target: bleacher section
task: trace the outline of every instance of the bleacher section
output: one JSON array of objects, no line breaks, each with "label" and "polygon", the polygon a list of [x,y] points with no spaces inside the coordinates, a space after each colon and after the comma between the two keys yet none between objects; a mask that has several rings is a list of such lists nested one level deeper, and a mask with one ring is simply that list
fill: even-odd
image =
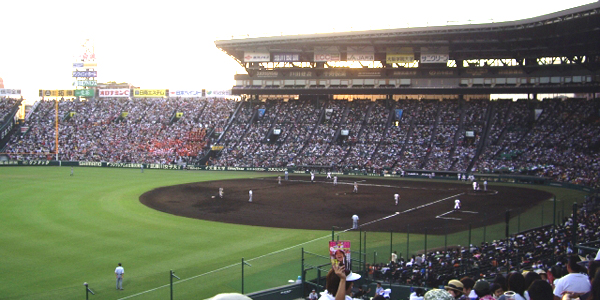
[{"label": "bleacher section", "polygon": [[[580,99],[558,99],[509,101],[465,100],[353,100],[276,100],[239,102],[212,98],[200,100],[173,99],[140,99],[132,100],[112,99],[59,102],[59,117],[69,113],[70,117],[59,120],[59,160],[152,163],[173,163],[196,164],[216,145],[217,153],[207,161],[209,165],[225,166],[326,168],[336,170],[357,169],[372,173],[399,173],[403,170],[421,169],[434,171],[479,172],[484,173],[505,172],[544,176],[554,180],[599,187],[600,121],[597,101]],[[24,125],[29,131],[15,134],[2,152],[12,153],[11,159],[54,159],[54,102],[40,101]],[[9,107],[15,103],[2,102],[0,108]],[[396,115],[396,110],[403,110],[400,117]],[[176,121],[171,117],[179,112]]]}]

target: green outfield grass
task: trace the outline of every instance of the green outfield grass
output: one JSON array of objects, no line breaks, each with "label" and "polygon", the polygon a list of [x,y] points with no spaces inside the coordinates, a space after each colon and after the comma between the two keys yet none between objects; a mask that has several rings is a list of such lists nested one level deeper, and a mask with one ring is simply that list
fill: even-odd
[{"label": "green outfield grass", "polygon": [[[141,194],[156,187],[201,181],[265,176],[265,173],[156,170],[123,169],[75,167],[73,177],[69,176],[71,167],[1,167],[0,172],[0,223],[0,256],[2,260],[0,276],[0,299],[84,299],[85,293],[83,282],[87,282],[97,294],[90,299],[168,299],[169,270],[173,270],[182,280],[175,285],[175,299],[202,299],[220,292],[241,292],[241,259],[245,258],[252,266],[245,267],[245,293],[287,284],[301,273],[301,248],[316,253],[327,254],[326,244],[332,232],[255,227],[210,222],[175,216],[153,210],[141,204],[138,199]],[[381,257],[389,255],[389,233],[375,234],[367,252],[381,251]],[[584,193],[555,188],[539,187],[559,194],[563,202],[581,201]],[[114,269],[119,261],[125,268],[124,291],[115,291]],[[423,235],[410,235],[410,252],[415,252],[423,247]],[[393,237],[395,247],[406,249],[406,234],[397,233]],[[429,247],[439,246],[444,237],[428,236]],[[487,235],[491,238],[504,230],[502,226],[490,226]],[[463,233],[452,235],[449,244],[465,241]],[[341,238],[356,239],[356,233],[344,233]],[[551,206],[546,204],[542,209],[546,211]],[[552,221],[549,213],[547,224]]]}]

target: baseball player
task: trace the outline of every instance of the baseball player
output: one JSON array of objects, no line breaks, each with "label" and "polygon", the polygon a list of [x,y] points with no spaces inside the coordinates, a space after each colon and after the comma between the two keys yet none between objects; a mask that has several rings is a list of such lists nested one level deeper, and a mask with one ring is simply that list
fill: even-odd
[{"label": "baseball player", "polygon": [[224,195],[223,190],[223,188],[221,187],[220,186],[219,191],[218,193],[220,198],[222,199],[223,197],[223,193]]},{"label": "baseball player", "polygon": [[353,193],[357,193],[358,191],[358,185],[356,181],[354,183]]},{"label": "baseball player", "polygon": [[460,210],[461,206],[461,201],[458,199],[455,200],[454,210]]},{"label": "baseball player", "polygon": [[278,179],[278,184],[281,185],[281,178],[279,175],[277,179]]},{"label": "baseball player", "polygon": [[337,175],[333,177],[333,185],[336,186],[337,184],[337,178],[338,180]]},{"label": "baseball player", "polygon": [[288,178],[288,170],[285,170],[284,175],[285,175],[285,179],[287,182]]},{"label": "baseball player", "polygon": [[144,165],[142,164],[140,165],[141,171],[141,173],[144,173]]},{"label": "baseball player", "polygon": [[249,202],[252,202],[252,198],[253,194],[252,190],[249,190]]},{"label": "baseball player", "polygon": [[314,176],[315,178],[314,172],[311,171],[310,174],[311,178],[311,182],[314,182]]},{"label": "baseball player", "polygon": [[353,215],[352,218],[353,223],[353,227],[351,228],[356,229],[358,227],[358,223],[359,217],[357,215]]},{"label": "baseball player", "polygon": [[459,174],[461,173],[457,174],[458,181],[462,180],[461,179],[461,174]]},{"label": "baseball player", "polygon": [[473,186],[473,190],[476,191],[478,190],[478,185],[476,181],[473,181],[472,186]]},{"label": "baseball player", "polygon": [[74,172],[73,167],[71,167],[70,174],[70,176],[74,176]]},{"label": "baseball player", "polygon": [[398,205],[399,199],[399,194],[397,193],[395,194],[394,195],[395,205]]},{"label": "baseball player", "polygon": [[328,170],[326,179],[332,179],[331,175],[331,171],[329,171]]},{"label": "baseball player", "polygon": [[486,179],[483,183],[484,189],[484,191],[487,191],[487,181]]},{"label": "baseball player", "polygon": [[119,290],[123,290],[122,284],[123,280],[124,272],[124,268],[123,268],[121,263],[118,263],[118,267],[115,269],[116,281],[116,289]]}]

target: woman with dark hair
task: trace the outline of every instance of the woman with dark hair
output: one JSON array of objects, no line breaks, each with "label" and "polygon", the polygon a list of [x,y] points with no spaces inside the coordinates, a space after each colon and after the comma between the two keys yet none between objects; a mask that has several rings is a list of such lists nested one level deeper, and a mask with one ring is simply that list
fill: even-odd
[{"label": "woman with dark hair", "polygon": [[505,277],[502,274],[498,273],[495,278],[493,282],[493,283],[497,283],[502,289],[503,291],[507,291],[508,290],[507,285],[507,281]]},{"label": "woman with dark hair", "polygon": [[532,282],[527,291],[530,300],[548,300],[553,298],[552,288],[550,284],[546,281],[539,279],[537,279]]},{"label": "woman with dark hair", "polygon": [[600,267],[600,261],[591,261],[588,267],[588,276],[590,276],[591,288],[590,292],[580,296],[580,300],[600,300]]},{"label": "woman with dark hair", "polygon": [[[528,272],[527,272],[524,277],[525,279],[525,286],[527,290],[535,280],[541,280],[541,276],[537,273],[532,271]],[[528,291],[525,291],[525,298],[528,299],[529,299]],[[550,287],[552,290],[551,286]]]},{"label": "woman with dark hair", "polygon": [[351,270],[349,261],[347,259],[346,253],[342,250],[341,249],[337,249],[335,252],[334,256],[335,260],[337,260],[339,265],[342,266],[343,266],[347,269],[345,270]]},{"label": "woman with dark hair", "polygon": [[[520,273],[516,272],[513,272],[508,275],[508,290],[507,292],[513,292],[515,296],[514,300],[525,300],[524,294],[526,289],[525,284],[525,280],[524,276]],[[502,296],[498,299],[500,300],[505,300],[506,298],[506,293]]]},{"label": "woman with dark hair", "polygon": [[354,281],[360,279],[360,275],[345,270],[344,266],[337,265],[333,265],[326,277],[326,290],[321,296],[318,300],[353,300],[350,296]]}]

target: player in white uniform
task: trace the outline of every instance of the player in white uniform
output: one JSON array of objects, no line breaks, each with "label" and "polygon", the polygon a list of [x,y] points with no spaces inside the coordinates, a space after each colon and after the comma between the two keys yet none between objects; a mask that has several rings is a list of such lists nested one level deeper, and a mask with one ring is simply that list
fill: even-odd
[{"label": "player in white uniform", "polygon": [[252,202],[252,198],[253,194],[252,190],[249,190],[249,202]]},{"label": "player in white uniform", "polygon": [[314,182],[314,176],[315,178],[314,172],[311,171],[310,174],[311,178],[311,182]]},{"label": "player in white uniform", "polygon": [[71,167],[70,174],[70,176],[74,176],[74,172],[73,167]]},{"label": "player in white uniform", "polygon": [[476,181],[473,181],[472,186],[473,186],[473,190],[476,191],[478,190],[478,185]]},{"label": "player in white uniform", "polygon": [[485,181],[483,182],[484,190],[485,191],[487,191],[487,181]]},{"label": "player in white uniform", "polygon": [[333,181],[333,185],[336,186],[337,184],[337,178],[338,180],[337,176],[334,176]]},{"label": "player in white uniform", "polygon": [[358,223],[359,217],[357,215],[353,215],[352,218],[353,223],[353,227],[351,228],[356,229],[358,227]]},{"label": "player in white uniform", "polygon": [[288,179],[288,171],[287,169],[284,173],[285,177],[286,182]]},{"label": "player in white uniform", "polygon": [[399,194],[397,193],[395,194],[394,195],[395,205],[398,205],[399,199]]},{"label": "player in white uniform", "polygon": [[329,171],[328,170],[326,179],[332,179],[331,175],[331,171]]},{"label": "player in white uniform", "polygon": [[354,183],[353,193],[358,193],[358,185],[356,181]]},{"label": "player in white uniform", "polygon": [[455,200],[454,210],[460,210],[461,206],[461,201],[458,199]]},{"label": "player in white uniform", "polygon": [[224,192],[223,193],[223,188],[221,187],[220,186],[219,190],[218,194],[219,192],[219,197],[222,198],[223,198]]},{"label": "player in white uniform", "polygon": [[281,185],[281,178],[279,175],[277,179],[278,179],[278,184]]}]

